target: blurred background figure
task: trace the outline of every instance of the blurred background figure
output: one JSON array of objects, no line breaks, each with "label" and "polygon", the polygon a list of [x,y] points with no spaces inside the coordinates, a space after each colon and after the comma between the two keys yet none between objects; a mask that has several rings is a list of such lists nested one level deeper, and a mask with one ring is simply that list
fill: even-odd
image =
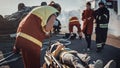
[{"label": "blurred background figure", "polygon": [[23,10],[25,8],[25,4],[23,3],[19,3],[18,6],[18,11]]},{"label": "blurred background figure", "polygon": [[75,26],[77,28],[77,32],[79,36],[80,40],[82,38],[81,27],[80,29],[81,25],[77,17],[75,16],[74,16],[70,18],[69,21],[69,33],[72,34],[73,32],[73,27]]},{"label": "blurred background figure", "polygon": [[97,52],[99,52],[103,49],[106,42],[108,29],[109,17],[110,19],[109,10],[104,6],[106,5],[102,2],[99,2],[99,7],[95,12],[96,26],[96,42],[97,48]]},{"label": "blurred background figure", "polygon": [[56,19],[53,26],[53,32],[55,33],[59,33],[61,28],[61,24],[59,20],[57,19]]},{"label": "blurred background figure", "polygon": [[41,5],[42,6],[46,6],[48,4],[46,2],[42,2]]},{"label": "blurred background figure", "polygon": [[[1,15],[1,20],[2,22],[0,22],[0,34],[9,34],[9,33],[16,33],[17,30],[17,27],[18,27],[19,23],[31,10],[29,7],[26,7],[24,3],[20,3],[18,4],[18,11],[11,14],[11,15],[6,15],[4,17]],[[3,23],[2,23],[3,22]]]},{"label": "blurred background figure", "polygon": [[91,36],[93,31],[93,27],[94,15],[94,10],[91,9],[91,3],[89,2],[86,3],[86,8],[83,12],[82,14],[83,26],[82,32],[84,33],[86,41],[87,41],[87,50],[89,51],[90,50],[91,42]]}]

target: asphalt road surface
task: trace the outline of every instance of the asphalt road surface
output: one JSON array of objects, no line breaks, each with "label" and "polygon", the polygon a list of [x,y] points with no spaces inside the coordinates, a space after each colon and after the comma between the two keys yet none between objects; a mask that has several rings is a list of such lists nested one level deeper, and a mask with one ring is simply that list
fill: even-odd
[{"label": "asphalt road surface", "polygon": [[[80,39],[82,40],[77,39],[73,40],[71,40],[72,43],[68,46],[66,47],[68,47],[79,52],[80,53],[88,53],[91,57],[91,61],[95,61],[95,60],[99,59],[103,60],[104,64],[105,65],[108,61],[112,59],[116,61],[117,63],[117,68],[120,68],[120,48],[117,48],[110,45],[106,45],[102,51],[103,52],[97,53],[96,51],[96,47],[95,42],[93,39],[92,42],[91,48],[92,48],[90,52],[87,52],[86,49],[87,45],[86,47],[86,42],[84,38]],[[0,55],[0,59],[2,59],[2,58],[7,56],[8,55],[2,56],[1,55],[4,54],[8,53],[12,51],[13,43],[14,45],[14,40],[13,39],[3,40],[5,39],[0,39]],[[0,66],[0,68],[24,68],[23,63],[21,58],[16,61],[11,62]],[[41,61],[42,65],[44,63],[44,59],[43,61],[45,52],[46,49],[42,51],[41,57]],[[61,37],[55,36],[50,40],[53,40],[58,39],[63,37]],[[16,57],[18,56],[14,56],[9,59]]]}]

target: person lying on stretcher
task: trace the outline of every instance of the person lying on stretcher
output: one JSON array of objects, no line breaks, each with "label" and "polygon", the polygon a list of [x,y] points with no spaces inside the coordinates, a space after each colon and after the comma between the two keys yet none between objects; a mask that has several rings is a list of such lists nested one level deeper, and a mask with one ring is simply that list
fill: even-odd
[{"label": "person lying on stretcher", "polygon": [[[55,66],[57,67],[54,66],[54,65],[49,66],[51,67],[47,66],[50,68],[111,68],[110,66],[112,65],[112,68],[115,68],[116,64],[113,60],[109,61],[107,65],[106,63],[106,66],[103,66],[103,64],[102,60],[98,60],[95,62],[93,63],[95,64],[88,64],[88,63],[90,60],[90,56],[87,54],[78,53],[77,51],[73,50],[72,50],[69,48],[67,48],[62,44],[58,42],[56,42],[56,43],[50,46],[49,51],[46,52],[47,56],[51,56],[51,55],[55,57],[55,60],[57,60],[58,62],[54,61],[57,63],[58,63],[58,66],[59,66],[59,62],[60,64],[61,65],[63,66],[59,67]],[[49,59],[50,62],[52,62],[52,64],[54,63],[53,58]],[[44,63],[43,68],[47,68]],[[47,62],[46,59],[45,62]]]}]

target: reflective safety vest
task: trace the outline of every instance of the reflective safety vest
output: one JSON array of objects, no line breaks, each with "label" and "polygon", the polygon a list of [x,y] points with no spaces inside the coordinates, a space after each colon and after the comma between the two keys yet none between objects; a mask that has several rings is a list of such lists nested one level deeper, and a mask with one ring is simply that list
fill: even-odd
[{"label": "reflective safety vest", "polygon": [[42,7],[37,7],[30,12],[30,13],[35,15],[39,17],[41,20],[42,18],[42,24],[41,24],[43,28],[45,26],[48,20],[51,15],[57,13],[59,11],[54,8],[50,6],[40,6]]},{"label": "reflective safety vest", "polygon": [[36,44],[41,47],[42,47],[42,42],[31,36],[25,33],[21,32],[17,33],[17,38],[19,36],[28,40]]},{"label": "reflective safety vest", "polygon": [[[41,7],[37,7],[30,12],[29,14],[32,14],[36,16],[42,20],[41,23],[40,27],[41,26],[42,26],[42,30],[46,33],[45,29],[44,28],[45,24],[46,26],[47,21],[51,15],[57,13],[58,11],[54,8],[50,6],[43,6]],[[17,36],[19,36],[32,42],[41,47],[42,47],[42,42],[34,37],[35,36],[32,36],[29,34],[24,33],[20,31],[20,32],[17,33]],[[38,23],[39,23],[39,22],[38,21]]]},{"label": "reflective safety vest", "polygon": [[69,21],[71,23],[79,22],[78,18],[76,17],[71,17]]}]

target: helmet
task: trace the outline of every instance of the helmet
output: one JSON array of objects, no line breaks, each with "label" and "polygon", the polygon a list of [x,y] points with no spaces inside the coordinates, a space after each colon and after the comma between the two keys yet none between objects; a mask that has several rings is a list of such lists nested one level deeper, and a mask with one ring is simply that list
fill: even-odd
[{"label": "helmet", "polygon": [[57,3],[53,3],[48,6],[51,6],[57,9],[59,12],[57,15],[59,15],[61,12],[61,6]]}]

